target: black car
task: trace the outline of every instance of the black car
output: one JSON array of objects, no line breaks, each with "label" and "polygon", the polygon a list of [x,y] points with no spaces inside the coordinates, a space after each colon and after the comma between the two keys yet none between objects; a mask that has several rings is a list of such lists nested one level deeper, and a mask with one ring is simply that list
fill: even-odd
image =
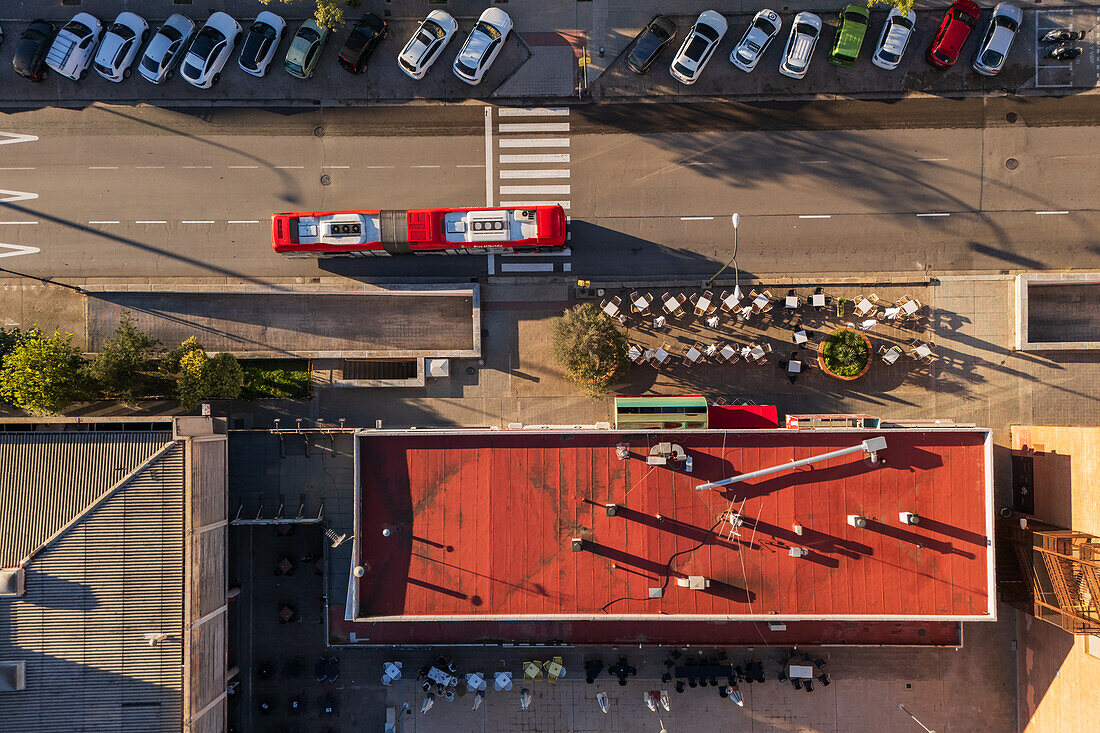
[{"label": "black car", "polygon": [[45,59],[51,45],[56,29],[52,24],[44,20],[34,20],[23,33],[17,46],[13,61],[13,67],[16,73],[25,78],[35,82],[43,81],[46,75]]},{"label": "black car", "polygon": [[627,59],[627,63],[631,70],[638,74],[645,74],[653,63],[664,49],[671,44],[675,37],[677,28],[674,22],[668,16],[656,16],[635,39]]},{"label": "black car", "polygon": [[352,29],[344,45],[339,52],[337,61],[342,67],[353,73],[359,73],[364,70],[367,60],[378,44],[388,34],[388,27],[385,21],[376,15],[368,12],[360,19]]}]

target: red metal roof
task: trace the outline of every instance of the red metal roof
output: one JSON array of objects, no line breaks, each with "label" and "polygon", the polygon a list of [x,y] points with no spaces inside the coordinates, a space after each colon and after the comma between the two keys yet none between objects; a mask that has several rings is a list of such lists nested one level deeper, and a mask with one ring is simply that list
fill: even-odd
[{"label": "red metal roof", "polygon": [[[779,430],[735,432],[710,431],[646,434],[599,431],[564,434],[536,432],[366,434],[360,437],[360,562],[367,572],[359,582],[358,619],[515,621],[541,619],[671,620],[681,618],[860,620],[921,619],[932,621],[992,618],[992,566],[986,540],[990,519],[986,431],[804,432]],[[695,491],[695,485],[852,446],[873,435],[885,435],[888,445],[874,467],[855,454],[714,491]],[[693,459],[693,472],[645,463],[651,445],[670,440],[683,446]],[[746,521],[732,540],[719,518],[729,507],[742,508]],[[701,591],[678,587],[676,579],[694,575],[709,577],[711,586]],[[860,530],[847,524],[849,513],[869,517],[869,527]],[[917,526],[901,525],[900,511],[916,512],[922,518]],[[632,456],[619,461],[614,446],[627,442]],[[793,545],[812,550],[806,558],[789,557]],[[585,551],[571,551],[572,537],[585,537]],[[620,504],[618,516],[606,516],[606,503]],[[664,587],[663,598],[649,599],[649,588]]]}]

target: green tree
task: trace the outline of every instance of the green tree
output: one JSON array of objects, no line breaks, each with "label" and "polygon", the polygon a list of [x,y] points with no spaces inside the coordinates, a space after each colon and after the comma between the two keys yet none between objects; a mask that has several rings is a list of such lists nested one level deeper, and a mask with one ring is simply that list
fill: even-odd
[{"label": "green tree", "polygon": [[154,356],[154,351],[159,344],[158,340],[150,337],[136,328],[131,315],[125,311],[113,337],[105,343],[90,365],[90,373],[107,396],[134,400],[147,394],[148,375]]},{"label": "green tree", "polygon": [[44,337],[37,328],[23,334],[21,340],[4,356],[0,372],[0,396],[11,404],[36,414],[55,413],[68,405],[79,395],[84,379],[84,361],[79,350],[72,345],[72,334],[56,332],[51,337]]},{"label": "green tree", "polygon": [[0,363],[2,363],[4,357],[14,349],[23,339],[26,335],[18,327],[8,329],[6,328],[0,328]]},{"label": "green tree", "polygon": [[[339,4],[338,0],[315,0],[316,4],[314,14],[314,18],[320,26],[335,30],[344,23],[343,11]],[[273,2],[290,3],[296,0],[259,0],[262,4],[267,5]],[[351,1],[346,4],[352,5]],[[356,1],[355,5],[359,5]]]},{"label": "green tree", "polygon": [[912,10],[915,4],[916,0],[868,0],[867,6],[869,10],[875,5],[882,5],[896,7],[901,13],[907,13]]},{"label": "green tree", "polygon": [[581,385],[585,392],[591,396],[606,394],[628,367],[626,336],[591,303],[582,303],[566,311],[553,323],[552,340],[553,354],[571,380]]},{"label": "green tree", "polygon": [[232,354],[220,353],[211,358],[206,353],[197,338],[191,337],[170,352],[163,361],[161,367],[162,371],[176,379],[178,395],[181,405],[187,409],[192,409],[205,399],[234,399],[240,395],[244,381],[243,369]]}]

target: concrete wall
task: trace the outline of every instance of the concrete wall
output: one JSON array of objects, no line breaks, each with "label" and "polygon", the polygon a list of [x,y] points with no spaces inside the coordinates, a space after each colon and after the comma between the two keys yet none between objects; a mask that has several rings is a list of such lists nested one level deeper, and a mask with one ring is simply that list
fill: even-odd
[{"label": "concrete wall", "polygon": [[[1100,677],[1100,638],[1074,635],[1018,612],[1018,716],[1021,730],[1036,733],[1075,733],[1096,730],[1100,716],[1100,687],[1095,683]],[[1052,524],[1100,536],[1100,428],[1030,427],[1012,426],[1013,449],[1029,448],[1034,451],[1035,516]]]}]

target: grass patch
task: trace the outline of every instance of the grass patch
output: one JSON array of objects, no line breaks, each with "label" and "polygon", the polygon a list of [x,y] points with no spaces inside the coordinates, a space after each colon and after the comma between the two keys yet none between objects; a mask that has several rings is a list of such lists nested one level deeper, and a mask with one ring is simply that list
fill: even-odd
[{"label": "grass patch", "polygon": [[870,353],[866,341],[862,335],[847,329],[843,329],[832,332],[826,340],[822,348],[822,356],[824,364],[827,370],[838,376],[845,377],[853,377],[859,375],[867,364],[870,358]]},{"label": "grass patch", "polygon": [[310,395],[310,380],[309,361],[302,359],[284,359],[280,360],[241,360],[244,377],[244,382],[241,398],[248,400],[263,398],[307,399]]}]

